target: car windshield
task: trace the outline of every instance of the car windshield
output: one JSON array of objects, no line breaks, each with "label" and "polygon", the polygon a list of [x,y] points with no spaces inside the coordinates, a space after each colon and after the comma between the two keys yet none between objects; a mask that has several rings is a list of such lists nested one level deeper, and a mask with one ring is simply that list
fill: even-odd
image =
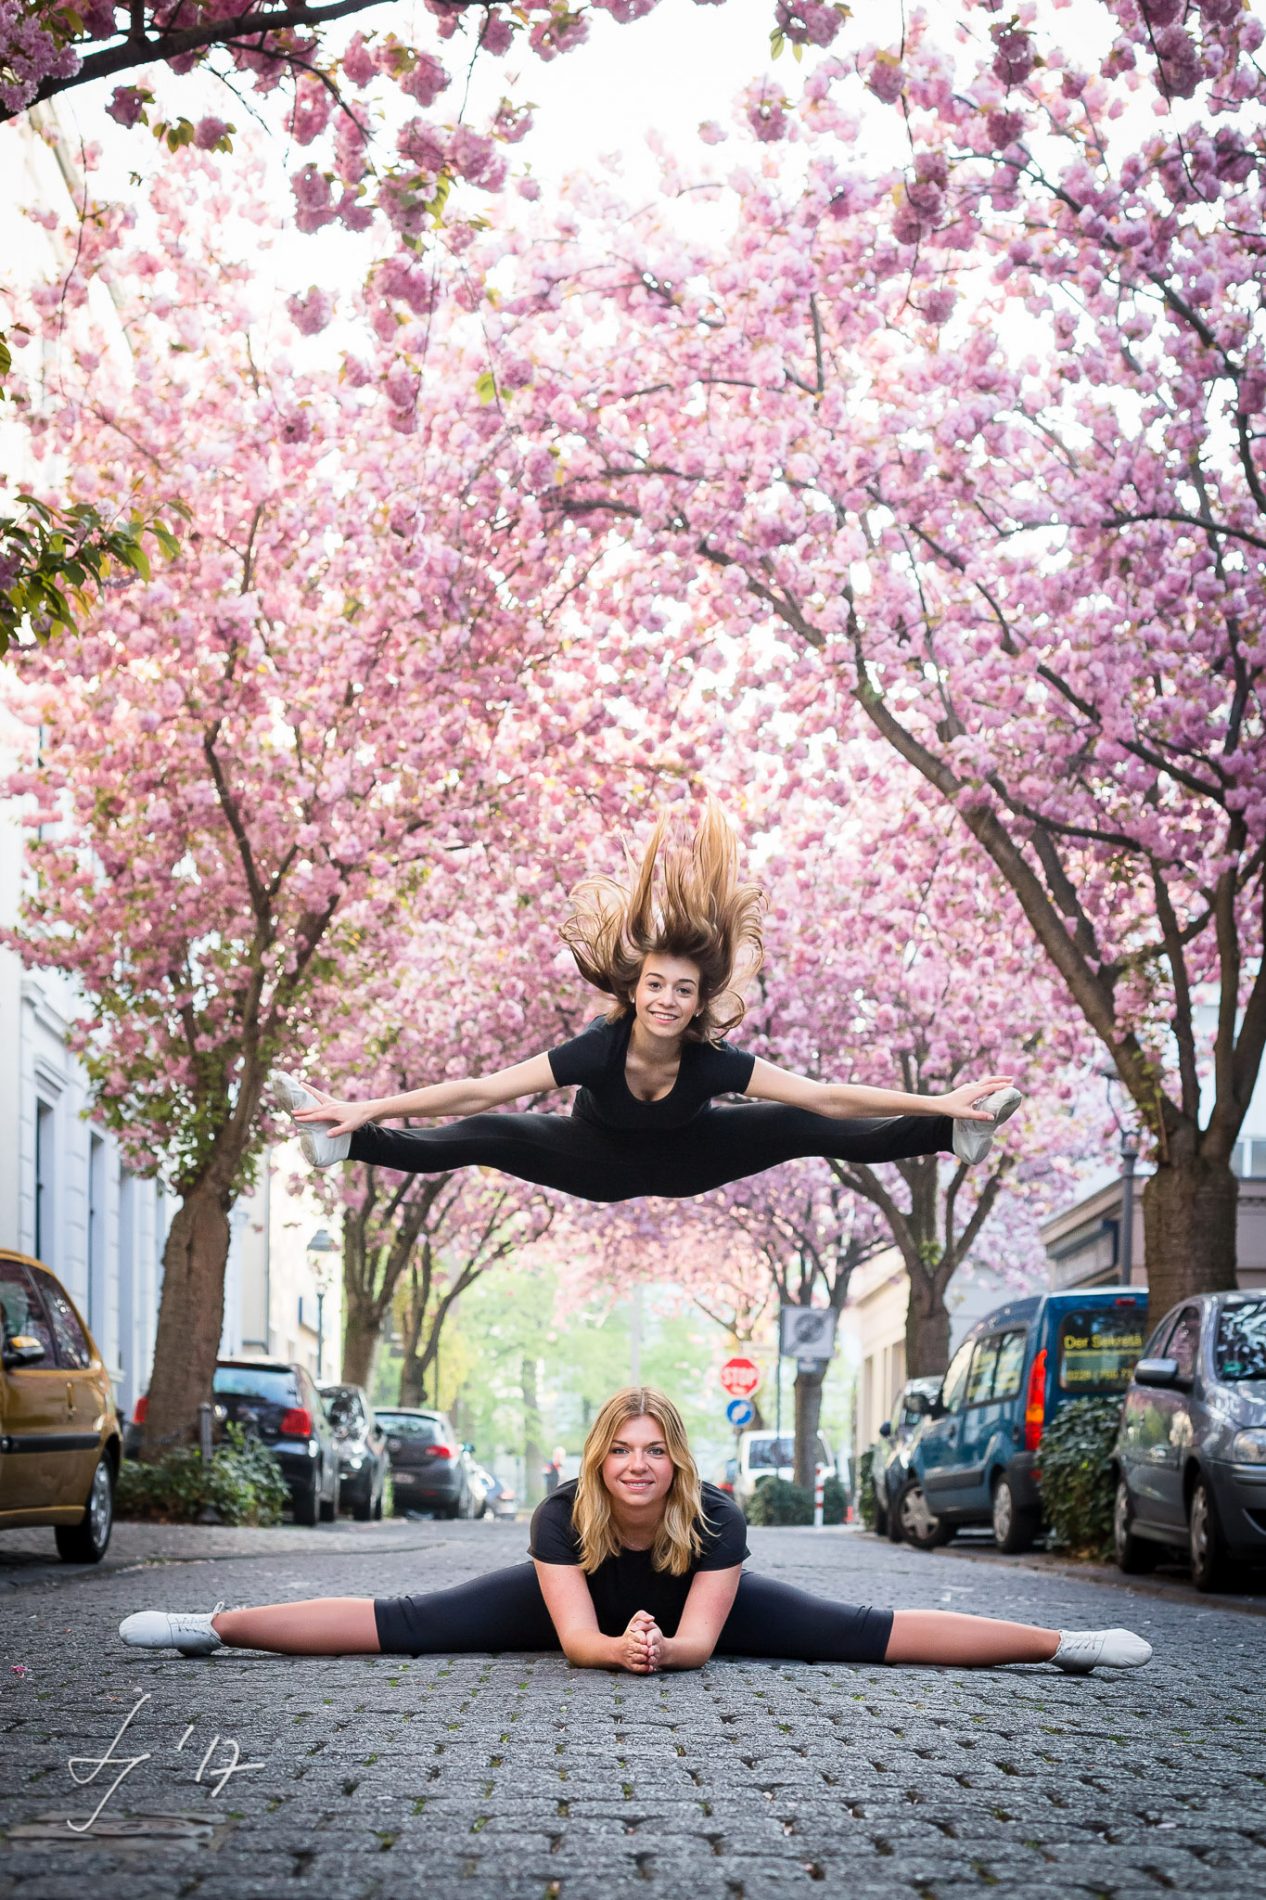
[{"label": "car windshield", "polygon": [[414,1439],[424,1444],[440,1443],[443,1436],[441,1427],[436,1419],[405,1413],[379,1412],[378,1417],[385,1431],[397,1437]]},{"label": "car windshield", "polygon": [[1215,1372],[1220,1381],[1266,1381],[1266,1301],[1225,1306],[1220,1314],[1214,1349]]},{"label": "car windshield", "polygon": [[788,1437],[753,1439],[749,1445],[749,1465],[751,1469],[774,1469],[794,1463],[794,1440]]},{"label": "car windshield", "polygon": [[1066,1312],[1059,1318],[1057,1374],[1060,1390],[1077,1396],[1124,1393],[1142,1349],[1147,1309],[1141,1305],[1091,1308]]},{"label": "car windshield", "polygon": [[241,1396],[288,1407],[296,1405],[298,1397],[294,1376],[286,1369],[236,1365],[226,1366],[216,1366],[213,1379],[213,1392],[219,1396]]}]

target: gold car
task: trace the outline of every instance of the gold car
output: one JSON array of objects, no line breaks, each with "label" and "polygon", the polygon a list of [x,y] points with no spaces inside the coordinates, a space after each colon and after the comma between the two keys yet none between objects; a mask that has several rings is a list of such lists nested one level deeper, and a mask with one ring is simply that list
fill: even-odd
[{"label": "gold car", "polygon": [[0,1529],[53,1525],[59,1555],[70,1562],[98,1562],[107,1550],[113,1521],[113,1498],[121,1451],[121,1433],[109,1376],[91,1336],[56,1276],[36,1259],[0,1249]]}]

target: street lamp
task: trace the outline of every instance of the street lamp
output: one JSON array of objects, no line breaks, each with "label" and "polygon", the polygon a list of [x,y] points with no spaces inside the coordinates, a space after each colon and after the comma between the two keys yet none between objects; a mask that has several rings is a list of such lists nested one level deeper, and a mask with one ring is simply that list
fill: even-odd
[{"label": "street lamp", "polygon": [[1120,1154],[1123,1172],[1122,1185],[1122,1226],[1120,1256],[1122,1285],[1131,1286],[1132,1270],[1134,1216],[1134,1186],[1135,1168],[1140,1146],[1138,1133],[1128,1128],[1122,1130],[1120,1137]]},{"label": "street lamp", "polygon": [[323,1312],[325,1295],[332,1285],[334,1277],[334,1263],[331,1257],[340,1253],[339,1243],[322,1227],[308,1242],[306,1252],[311,1276],[316,1289],[317,1303],[317,1384],[322,1383],[324,1334]]}]

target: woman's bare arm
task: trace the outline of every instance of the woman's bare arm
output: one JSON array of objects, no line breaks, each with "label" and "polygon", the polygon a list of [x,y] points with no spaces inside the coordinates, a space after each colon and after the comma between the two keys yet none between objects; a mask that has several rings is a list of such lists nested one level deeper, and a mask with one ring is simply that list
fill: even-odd
[{"label": "woman's bare arm", "polygon": [[741,1565],[722,1570],[699,1572],[693,1578],[676,1634],[672,1637],[658,1637],[658,1667],[665,1669],[691,1669],[701,1667],[710,1659],[722,1629],[731,1611],[741,1578]]},{"label": "woman's bare arm", "polygon": [[484,1112],[521,1097],[543,1093],[557,1087],[548,1054],[540,1054],[489,1076],[443,1082],[398,1095],[359,1102],[334,1097],[314,1088],[319,1104],[296,1112],[296,1121],[334,1124],[325,1131],[333,1135],[350,1134],[366,1122],[413,1116],[441,1117],[466,1115]]},{"label": "woman's bare arm", "polygon": [[975,1102],[1012,1082],[1012,1076],[985,1076],[943,1095],[920,1095],[907,1092],[842,1083],[820,1083],[757,1058],[746,1094],[753,1098],[794,1106],[834,1118],[894,1116],[908,1114],[945,1115],[960,1119],[991,1121],[989,1112],[976,1109]]},{"label": "woman's bare arm", "polygon": [[653,1619],[641,1612],[633,1618],[623,1636],[607,1637],[598,1630],[596,1615],[584,1572],[576,1565],[549,1564],[534,1560],[542,1595],[567,1660],[580,1667],[622,1668],[634,1673],[651,1673],[650,1643],[644,1629],[654,1627]]}]

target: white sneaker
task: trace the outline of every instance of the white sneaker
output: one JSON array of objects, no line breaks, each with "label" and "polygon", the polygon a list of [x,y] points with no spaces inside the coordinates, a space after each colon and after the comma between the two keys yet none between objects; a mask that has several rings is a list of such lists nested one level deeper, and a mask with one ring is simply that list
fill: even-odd
[{"label": "white sneaker", "polygon": [[221,1638],[212,1626],[212,1618],[224,1608],[224,1603],[218,1603],[211,1613],[166,1613],[154,1611],[139,1612],[125,1618],[119,1626],[119,1633],[125,1643],[135,1647],[154,1649],[172,1647],[187,1655],[208,1655],[224,1645]]},{"label": "white sneaker", "polygon": [[1130,1631],[1118,1628],[1104,1631],[1076,1632],[1060,1632],[1059,1646],[1051,1660],[1066,1672],[1084,1674],[1099,1666],[1119,1668],[1130,1668],[1144,1666],[1152,1656],[1152,1646],[1145,1640]]},{"label": "white sneaker", "polygon": [[[346,1160],[350,1150],[351,1135],[332,1136],[319,1124],[298,1124],[296,1131],[303,1154],[312,1166],[321,1168]],[[288,1072],[273,1070],[270,1080],[272,1099],[283,1112],[293,1115],[297,1109],[318,1105],[317,1096]]]},{"label": "white sneaker", "polygon": [[969,1165],[979,1161],[989,1152],[997,1127],[1012,1116],[1023,1099],[1022,1093],[1015,1088],[1009,1087],[997,1091],[974,1105],[989,1110],[994,1117],[991,1124],[963,1119],[954,1119],[952,1138],[953,1152],[958,1159]]}]

